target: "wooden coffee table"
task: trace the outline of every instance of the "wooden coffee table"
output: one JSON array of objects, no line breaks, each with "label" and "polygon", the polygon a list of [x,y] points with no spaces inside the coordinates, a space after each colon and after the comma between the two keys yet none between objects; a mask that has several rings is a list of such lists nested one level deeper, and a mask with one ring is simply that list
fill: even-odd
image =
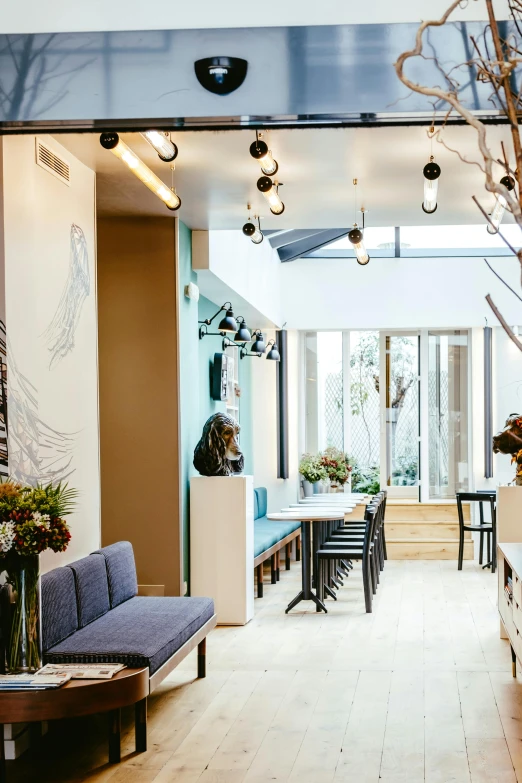
[{"label": "wooden coffee table", "polygon": [[20,691],[0,692],[0,783],[5,783],[6,779],[4,748],[4,723],[36,722],[82,716],[103,712],[108,712],[109,763],[116,763],[120,761],[121,708],[135,704],[135,730],[136,752],[144,752],[147,748],[147,697],[149,693],[149,667],[137,669],[126,668],[109,680],[72,680],[59,688],[32,692],[28,691]]}]

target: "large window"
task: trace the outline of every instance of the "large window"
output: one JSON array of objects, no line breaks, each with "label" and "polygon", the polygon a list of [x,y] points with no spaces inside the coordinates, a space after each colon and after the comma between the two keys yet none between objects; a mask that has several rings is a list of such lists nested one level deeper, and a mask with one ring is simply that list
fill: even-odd
[{"label": "large window", "polygon": [[[438,225],[391,227],[367,227],[364,232],[365,244],[367,249],[372,257],[433,257],[448,256],[452,257],[467,256],[508,256],[513,255],[500,235],[488,233],[485,223],[478,225]],[[346,236],[309,254],[310,257],[353,257],[353,247]],[[504,223],[500,231],[516,250],[522,245],[522,233],[517,224]]]},{"label": "large window", "polygon": [[[468,421],[468,331],[421,331],[409,333],[352,330],[344,332],[308,332],[305,336],[305,350],[306,452],[315,453],[333,445],[349,453],[357,462],[359,480],[387,487],[391,496],[430,499],[452,498],[457,491],[468,489]],[[425,459],[420,460],[424,449]]]}]

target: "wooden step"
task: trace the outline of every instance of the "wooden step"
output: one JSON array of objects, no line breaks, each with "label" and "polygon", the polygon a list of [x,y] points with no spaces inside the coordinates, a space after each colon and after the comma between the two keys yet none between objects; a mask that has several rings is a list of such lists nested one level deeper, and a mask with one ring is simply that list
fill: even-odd
[{"label": "wooden step", "polygon": [[[435,522],[458,523],[458,515],[456,502],[438,503],[420,503],[391,500],[387,502],[386,509],[386,521],[409,521],[416,522],[420,521]],[[464,517],[466,521],[470,521],[470,508],[469,504],[463,504]]]},{"label": "wooden step", "polygon": [[[390,541],[386,540],[387,554],[389,559],[409,559],[424,560],[428,559],[441,560],[458,560],[458,541],[443,539],[434,539],[422,541],[412,541],[408,539],[404,540],[397,539]],[[464,549],[464,559],[469,560],[474,560],[473,540],[465,542]]]},{"label": "wooden step", "polygon": [[[458,540],[459,534],[459,525],[442,522],[433,522],[419,521],[415,522],[393,521],[385,521],[385,534],[387,540],[399,539],[404,540],[413,539],[417,540],[438,539]],[[465,531],[465,539],[471,539],[471,531]]]}]

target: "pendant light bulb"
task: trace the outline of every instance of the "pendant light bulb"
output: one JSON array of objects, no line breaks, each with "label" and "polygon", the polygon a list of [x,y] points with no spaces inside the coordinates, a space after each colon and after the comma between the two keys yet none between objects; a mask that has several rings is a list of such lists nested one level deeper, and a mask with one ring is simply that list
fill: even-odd
[{"label": "pendant light bulb", "polygon": [[[249,218],[247,223],[245,223],[242,229],[244,235],[248,237],[255,244],[260,244],[264,241],[264,236],[260,228],[260,221],[258,216],[258,227]],[[254,220],[256,217],[254,215]]]},{"label": "pendant light bulb", "polygon": [[155,130],[151,130],[141,133],[141,134],[145,139],[155,150],[162,161],[167,162],[173,161],[178,156],[178,148],[163,132]]},{"label": "pendant light bulb", "polygon": [[263,193],[270,207],[270,211],[275,215],[283,214],[285,207],[278,193],[278,188],[267,175],[262,177],[257,180],[257,187],[259,191]]},{"label": "pendant light bulb", "polygon": [[276,174],[278,170],[278,163],[272,156],[267,144],[258,138],[250,146],[250,153],[253,158],[259,162],[263,173],[268,176],[272,176]]},{"label": "pendant light bulb", "polygon": [[[497,234],[502,221],[507,204],[507,202],[504,196],[500,194],[496,194],[496,200],[495,205],[490,216],[490,221],[487,225],[487,230],[489,234]],[[500,180],[500,184],[504,185],[508,191],[512,191],[515,186],[515,181],[511,176],[507,175]]]},{"label": "pendant light bulb", "polygon": [[170,210],[177,210],[181,205],[181,200],[173,190],[169,189],[167,185],[152,172],[146,164],[120,139],[118,134],[113,132],[101,133],[100,142],[103,148],[109,150],[125,164],[126,164],[133,174],[157,196],[161,199]]},{"label": "pendant light bulb", "polygon": [[366,265],[371,260],[367,252],[364,244],[363,235],[357,224],[354,224],[354,228],[349,232],[348,237],[349,241],[353,244],[356,255],[357,262],[361,265]]},{"label": "pendant light bulb", "polygon": [[424,199],[422,204],[422,208],[425,213],[430,214],[434,213],[437,208],[438,182],[441,172],[440,166],[433,161],[433,156],[431,156],[429,162],[425,165],[423,170],[424,180]]}]

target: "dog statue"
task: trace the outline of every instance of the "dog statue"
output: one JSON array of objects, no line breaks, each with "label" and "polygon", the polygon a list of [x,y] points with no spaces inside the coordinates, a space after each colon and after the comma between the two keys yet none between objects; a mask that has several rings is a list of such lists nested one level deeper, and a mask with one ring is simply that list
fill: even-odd
[{"label": "dog statue", "polygon": [[504,430],[493,437],[493,452],[496,453],[508,454],[512,456],[512,463],[517,463],[516,480],[516,485],[522,485],[522,417],[518,414],[511,414],[506,421]]},{"label": "dog statue", "polygon": [[193,464],[200,474],[206,476],[228,476],[242,472],[244,468],[244,458],[237,442],[237,438],[240,428],[235,420],[223,413],[216,413],[207,420],[204,426],[201,438],[195,449]]}]

